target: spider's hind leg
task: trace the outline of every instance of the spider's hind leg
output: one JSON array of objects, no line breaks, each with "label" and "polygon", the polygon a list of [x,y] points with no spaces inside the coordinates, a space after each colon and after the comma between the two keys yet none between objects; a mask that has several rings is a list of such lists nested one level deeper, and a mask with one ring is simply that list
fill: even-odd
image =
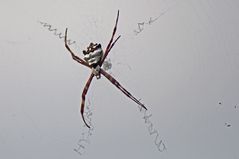
[{"label": "spider's hind leg", "polygon": [[67,41],[67,33],[68,29],[66,28],[65,32],[65,36],[64,40],[66,49],[69,51],[73,59],[74,60],[81,64],[86,66],[90,68],[90,65],[82,59],[73,53],[73,51],[72,51],[67,43],[68,39]]}]

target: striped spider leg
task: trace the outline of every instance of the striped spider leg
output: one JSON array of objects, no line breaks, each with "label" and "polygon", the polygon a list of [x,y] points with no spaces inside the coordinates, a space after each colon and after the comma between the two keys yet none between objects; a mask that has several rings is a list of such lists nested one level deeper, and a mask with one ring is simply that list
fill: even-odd
[{"label": "striped spider leg", "polygon": [[81,64],[86,66],[90,68],[92,67],[86,62],[82,59],[80,58],[76,55],[75,55],[68,45],[67,42],[67,34],[68,28],[66,28],[65,33],[65,39],[64,37],[65,46],[70,53],[73,59],[74,60]]},{"label": "striped spider leg", "polygon": [[[94,76],[94,74],[91,74],[83,90],[82,94],[81,109],[80,111],[81,113],[82,118],[85,124],[88,128],[90,128],[89,126],[86,122],[84,116],[85,99],[85,97],[86,95],[92,80]],[[65,38],[64,43],[65,41],[65,46],[70,53],[73,59],[79,63],[86,66],[90,68],[92,68],[87,62],[75,55],[68,45],[67,42],[67,29],[66,27],[65,34]]]},{"label": "striped spider leg", "polygon": [[142,107],[147,110],[147,109],[144,104],[143,104],[137,99],[129,92],[113,77],[105,71],[102,69],[100,70],[101,74],[102,74],[113,84],[121,91],[129,98],[133,100],[135,102]]},{"label": "striped spider leg", "polygon": [[[74,54],[72,50],[69,47],[67,43],[67,30],[66,28],[65,35],[65,46],[70,53],[73,59],[79,63],[86,66],[91,69],[92,69],[92,72],[90,76],[87,81],[82,93],[81,110],[82,119],[87,127],[90,128],[90,127],[86,122],[84,117],[85,97],[86,95],[92,80],[95,75],[99,80],[101,74],[103,75],[113,84],[120,90],[129,98],[133,100],[135,102],[142,107],[147,110],[147,108],[137,99],[122,86],[118,81],[105,71],[102,69],[101,68],[102,65],[107,56],[113,47],[120,37],[119,35],[114,41],[115,32],[116,33],[119,16],[119,11],[118,9],[116,21],[111,38],[105,50],[105,52],[103,55],[103,56],[99,62],[93,65],[90,65],[88,61],[85,61],[80,58]],[[91,43],[89,47],[88,46],[87,51],[83,51],[84,55],[88,54],[95,51],[97,49],[93,47],[96,46],[96,47],[99,45]],[[95,72],[98,67],[98,70],[97,75]],[[101,44],[100,47],[101,49]]]}]

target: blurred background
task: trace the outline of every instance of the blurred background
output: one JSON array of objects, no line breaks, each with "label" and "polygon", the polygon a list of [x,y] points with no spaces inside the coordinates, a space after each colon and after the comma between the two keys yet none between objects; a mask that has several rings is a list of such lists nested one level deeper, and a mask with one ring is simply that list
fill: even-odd
[{"label": "blurred background", "polygon": [[[113,159],[132,158],[143,159],[147,158],[154,159],[173,159],[177,158],[190,159],[239,159],[239,73],[238,69],[239,65],[239,1],[209,0],[114,0],[70,0],[66,1],[58,0],[43,0],[39,1],[23,0],[1,0],[0,5],[0,121],[0,158],[7,159],[43,159],[53,159],[80,158],[89,159],[100,158]],[[147,106],[150,120],[167,147],[167,151],[159,152],[154,143],[154,137],[149,134],[148,127],[139,111],[138,106],[118,90],[104,76],[99,80],[94,79],[87,95],[88,106],[93,115],[91,116],[93,129],[85,146],[83,156],[75,151],[86,130],[79,112],[82,91],[91,71],[85,67],[73,61],[64,45],[64,41],[56,34],[63,33],[68,27],[68,37],[73,43],[69,46],[82,58],[82,51],[91,42],[99,42],[104,48],[109,43],[118,8],[120,12],[117,34],[122,36],[108,56],[112,66],[109,72],[127,89]],[[54,31],[50,31],[46,24],[50,24]]]}]

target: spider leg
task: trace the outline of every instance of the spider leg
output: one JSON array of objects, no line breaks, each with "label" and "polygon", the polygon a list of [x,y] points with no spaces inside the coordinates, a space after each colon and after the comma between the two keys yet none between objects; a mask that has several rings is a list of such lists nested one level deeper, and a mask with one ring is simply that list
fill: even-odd
[{"label": "spider leg", "polygon": [[82,118],[85,124],[89,129],[90,127],[86,122],[84,117],[84,113],[85,101],[85,97],[86,95],[92,80],[94,76],[95,75],[91,73],[91,74],[83,90],[82,95],[81,108],[81,112]]},{"label": "spider leg", "polygon": [[73,53],[73,52],[70,48],[67,43],[67,30],[69,29],[66,28],[65,32],[65,36],[64,43],[65,41],[65,46],[70,53],[73,59],[79,63],[88,67],[91,68],[89,64],[83,60]]},{"label": "spider leg", "polygon": [[142,107],[147,110],[147,108],[143,105],[145,104],[143,104],[137,99],[129,92],[114,78],[112,76],[102,69],[99,71],[113,84],[120,90],[128,97],[134,101],[135,102]]},{"label": "spider leg", "polygon": [[114,42],[113,42],[108,50],[109,53],[113,47],[118,40],[121,36],[118,36]]},{"label": "spider leg", "polygon": [[[116,21],[113,31],[111,38],[106,48],[105,53],[103,56],[102,61],[101,59],[101,64],[100,64],[101,66],[107,56],[109,52],[109,49],[112,48],[111,45],[113,41],[117,28],[118,21],[119,17],[119,11],[118,9]],[[118,36],[117,40],[119,38]]]}]

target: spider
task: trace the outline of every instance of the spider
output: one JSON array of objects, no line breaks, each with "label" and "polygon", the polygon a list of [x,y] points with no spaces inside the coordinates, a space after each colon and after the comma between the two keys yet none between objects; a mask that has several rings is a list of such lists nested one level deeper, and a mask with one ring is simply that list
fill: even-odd
[{"label": "spider", "polygon": [[101,74],[104,76],[121,91],[129,98],[131,99],[146,110],[148,109],[137,99],[129,92],[113,77],[104,70],[101,67],[104,61],[111,50],[115,44],[121,36],[119,36],[114,40],[115,33],[116,33],[119,16],[119,10],[118,10],[115,24],[111,38],[104,52],[103,51],[101,47],[101,44],[94,43],[90,43],[90,44],[87,48],[87,50],[83,50],[84,58],[84,60],[79,57],[73,53],[73,52],[70,48],[67,43],[67,32],[68,28],[66,28],[65,33],[65,38],[64,40],[66,49],[69,51],[73,59],[74,60],[83,65],[93,70],[87,82],[86,83],[82,93],[81,110],[80,110],[82,118],[85,124],[89,129],[90,127],[87,123],[84,117],[84,115],[85,97],[87,93],[92,80],[95,75],[98,80],[101,76]]}]

